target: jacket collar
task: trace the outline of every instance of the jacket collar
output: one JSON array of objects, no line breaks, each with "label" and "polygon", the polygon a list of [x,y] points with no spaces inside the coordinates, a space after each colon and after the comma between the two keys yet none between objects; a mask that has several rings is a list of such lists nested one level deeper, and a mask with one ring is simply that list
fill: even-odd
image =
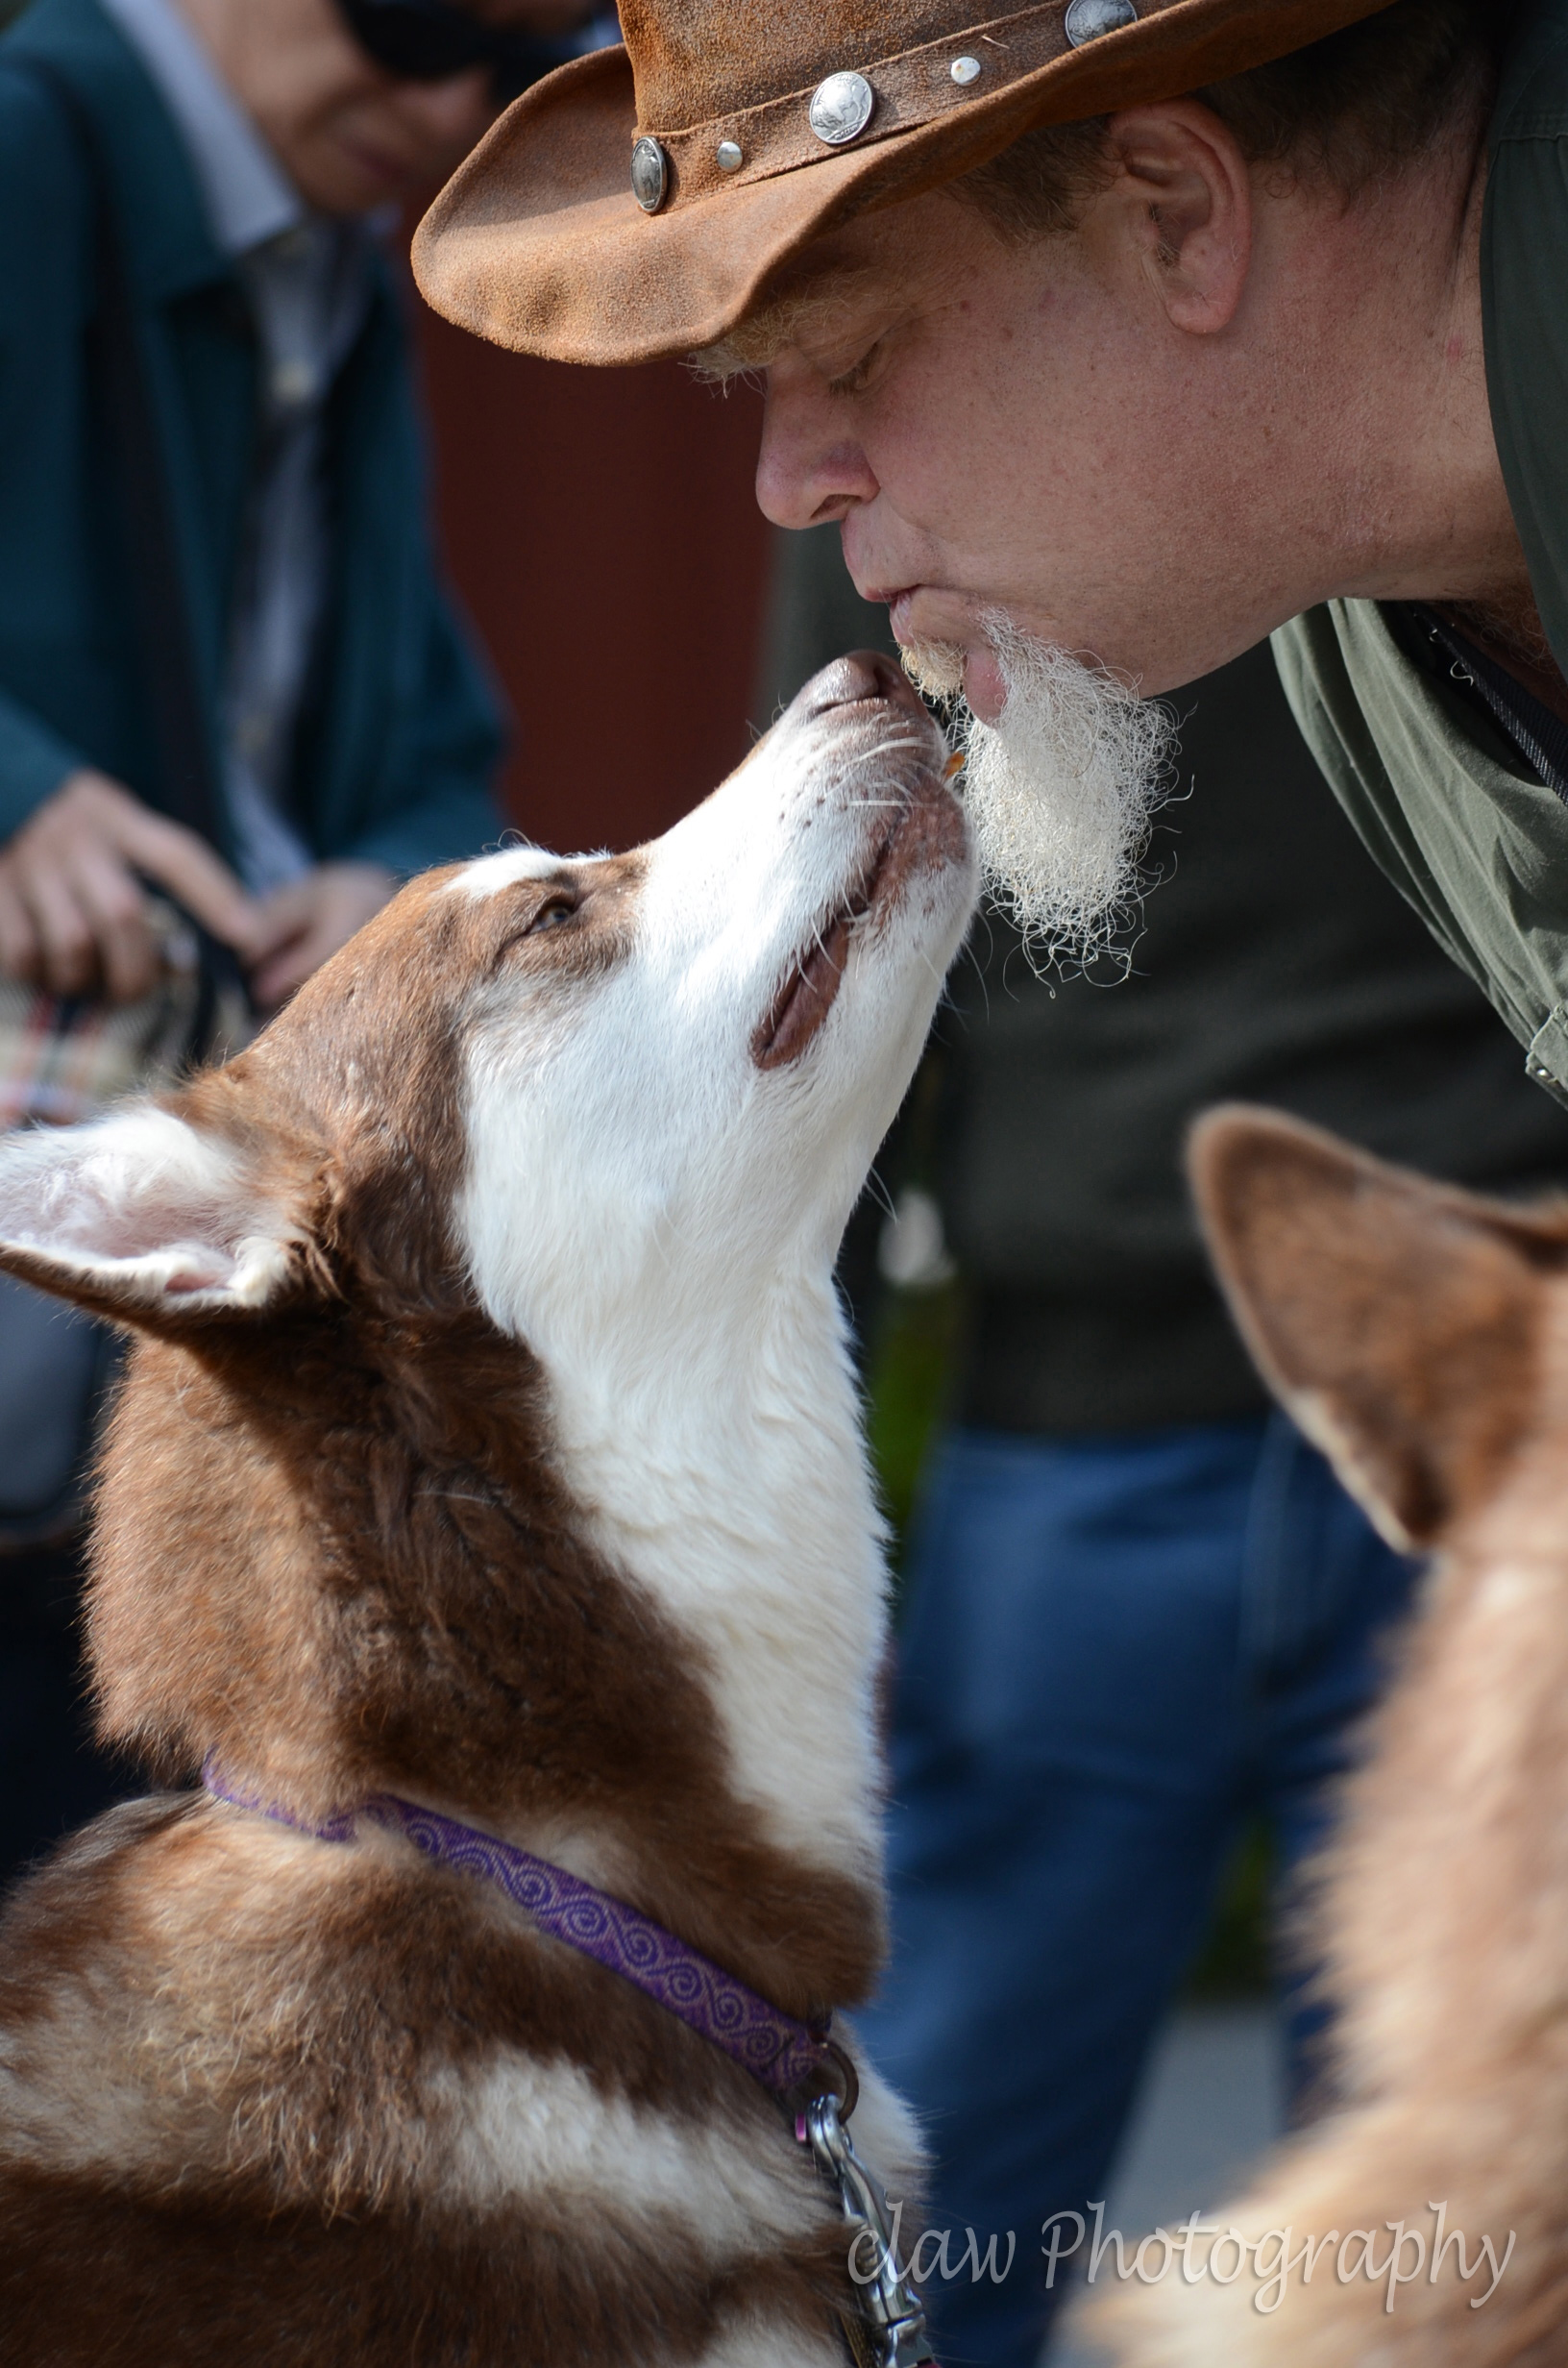
[{"label": "jacket collar", "polygon": [[254,123],[227,85],[206,46],[175,0],[96,0],[99,7],[123,33],[148,71],[177,127],[204,195],[208,218],[222,251],[237,258],[302,225],[307,209]]},{"label": "jacket collar", "polygon": [[174,119],[134,47],[94,0],[36,0],[6,38],[0,52],[44,57],[68,80],[97,122],[115,195],[128,266],[136,294],[154,306],[232,279],[233,265],[216,241],[194,168]]}]

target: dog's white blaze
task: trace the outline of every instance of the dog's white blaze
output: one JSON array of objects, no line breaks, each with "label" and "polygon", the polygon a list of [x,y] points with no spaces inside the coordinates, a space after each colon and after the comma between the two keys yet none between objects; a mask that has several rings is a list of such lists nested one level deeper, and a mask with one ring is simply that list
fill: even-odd
[{"label": "dog's white blaze", "polygon": [[0,2037],[0,2154],[6,2160],[61,2176],[79,2171],[107,2172],[119,2178],[166,2170],[169,2145],[168,2116],[135,2066],[115,2066],[121,2077],[106,2076],[100,2018],[74,1998],[63,2010],[28,2033],[24,2044],[12,2033]]},{"label": "dog's white blaze", "polygon": [[797,2331],[786,2333],[760,2328],[737,2328],[698,2356],[697,2368],[844,2368],[845,2351],[838,2339],[803,2337]]},{"label": "dog's white blaze", "polygon": [[549,876],[573,864],[595,860],[587,856],[565,856],[529,845],[508,848],[468,863],[447,885],[444,893],[479,900],[502,892],[521,879]]},{"label": "dog's white blaze", "polygon": [[762,1810],[776,1839],[858,1874],[878,1857],[871,1684],[883,1619],[882,1532],[860,1448],[858,1412],[830,1268],[844,1222],[913,1068],[973,893],[966,864],[913,879],[892,912],[878,909],[853,936],[843,987],[825,1023],[794,1067],[759,1073],[749,1042],[796,955],[852,885],[896,789],[885,756],[845,749],[822,721],[810,718],[772,734],[738,775],[651,850],[627,952],[606,976],[571,987],[571,1002],[494,1003],[473,1037],[468,1082],[469,1176],[458,1213],[482,1303],[542,1359],[564,1473],[591,1519],[599,1545],[687,1628],[727,1733],[737,1790]]},{"label": "dog's white blaze", "polygon": [[[782,2152],[770,2160],[742,2126],[668,2117],[606,2093],[576,2064],[504,2050],[477,2069],[449,2067],[423,2085],[419,2116],[432,2142],[429,2193],[479,2211],[536,2196],[591,2214],[604,2207],[624,2220],[674,2221],[696,2233],[715,2261],[755,2249],[760,2241],[788,2242],[807,2236],[822,2223],[828,2195],[803,2153]],[[103,2002],[72,1999],[24,2044],[0,2040],[0,2119],[3,2158],[56,2174],[162,2175],[168,2164],[168,2124],[158,2098],[130,2058],[107,2080]],[[908,2114],[870,2072],[854,2125],[858,2144],[899,2191],[913,2171],[918,2145]],[[220,2112],[210,2118],[202,2146],[185,2134],[187,2173],[216,2174],[226,2160],[226,2125]]]},{"label": "dog's white blaze", "polygon": [[491,2208],[525,2195],[548,2195],[567,2208],[580,2203],[591,2224],[596,2206],[654,2222],[675,2221],[691,2230],[717,2259],[754,2247],[760,2234],[783,2241],[803,2237],[823,2221],[825,2191],[806,2158],[782,2154],[772,2170],[752,2133],[702,2120],[677,2120],[610,2096],[576,2065],[510,2052],[478,2070],[453,2076],[434,2110],[455,2133],[445,2151],[440,2191],[475,2208]]}]

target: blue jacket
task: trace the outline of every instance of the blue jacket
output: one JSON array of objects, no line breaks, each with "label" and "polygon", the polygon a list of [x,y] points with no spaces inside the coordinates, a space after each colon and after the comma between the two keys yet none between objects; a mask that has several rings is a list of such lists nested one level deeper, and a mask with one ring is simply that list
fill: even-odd
[{"label": "blue jacket", "polygon": [[[191,620],[216,754],[221,678],[256,433],[257,356],[247,308],[230,263],[215,245],[181,138],[137,57],[94,0],[37,0],[0,43],[0,839],[10,836],[70,772],[91,763],[158,805],[159,794],[101,415],[85,378],[85,337],[93,301],[92,230],[86,171],[57,102],[9,61],[39,54],[70,81],[101,128],[162,432]],[[501,827],[487,790],[501,745],[494,701],[439,586],[428,528],[422,446],[396,292],[380,266],[374,304],[331,397],[328,460],[334,554],[325,643],[302,721],[295,776],[296,823],[319,858],[377,860],[403,874],[478,851]]]}]

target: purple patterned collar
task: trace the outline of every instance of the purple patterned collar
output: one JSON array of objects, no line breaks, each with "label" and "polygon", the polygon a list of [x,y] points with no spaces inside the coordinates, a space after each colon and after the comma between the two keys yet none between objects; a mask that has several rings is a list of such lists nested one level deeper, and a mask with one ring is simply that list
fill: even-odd
[{"label": "purple patterned collar", "polygon": [[849,2061],[829,2037],[829,2021],[814,2026],[788,2015],[653,1920],[559,1867],[472,1827],[386,1792],[319,1825],[308,1824],[282,1806],[235,1789],[208,1759],[202,1776],[208,1793],[228,1804],[258,1813],[323,1841],[349,1842],[361,1818],[400,1832],[429,1857],[497,1887],[549,1935],[620,1975],[727,2055],[779,2099],[803,2104],[825,2092],[838,2097],[845,2119],[854,2103],[855,2080]]}]

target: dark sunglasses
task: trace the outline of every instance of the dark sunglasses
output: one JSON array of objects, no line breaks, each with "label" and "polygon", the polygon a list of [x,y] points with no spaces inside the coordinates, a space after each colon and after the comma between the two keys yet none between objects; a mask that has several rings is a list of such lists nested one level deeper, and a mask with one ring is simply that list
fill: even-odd
[{"label": "dark sunglasses", "polygon": [[359,47],[389,74],[410,81],[438,82],[480,66],[490,70],[498,100],[508,100],[575,53],[572,44],[486,26],[451,0],[336,0],[340,14]]}]

